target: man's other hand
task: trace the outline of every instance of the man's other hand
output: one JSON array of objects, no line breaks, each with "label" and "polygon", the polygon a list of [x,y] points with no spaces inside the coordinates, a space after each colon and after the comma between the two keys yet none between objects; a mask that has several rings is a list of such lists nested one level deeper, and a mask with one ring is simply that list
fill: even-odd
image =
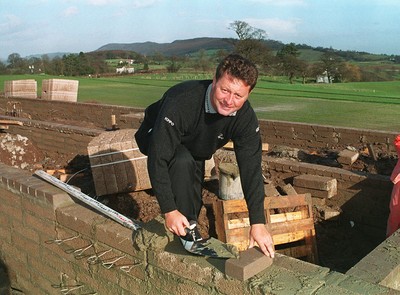
[{"label": "man's other hand", "polygon": [[257,243],[259,247],[264,254],[273,258],[275,253],[274,248],[273,240],[271,235],[268,231],[265,225],[266,224],[252,224],[250,230],[250,239],[249,248],[255,247],[255,243]]}]

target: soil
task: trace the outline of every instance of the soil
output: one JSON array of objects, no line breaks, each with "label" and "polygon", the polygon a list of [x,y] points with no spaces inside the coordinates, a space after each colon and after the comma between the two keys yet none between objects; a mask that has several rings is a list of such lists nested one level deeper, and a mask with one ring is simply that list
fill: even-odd
[{"label": "soil", "polygon": [[[323,220],[317,206],[314,210],[315,225],[319,258],[319,264],[339,272],[345,272],[378,245],[381,241],[374,240],[361,231],[348,220],[337,219],[328,222]],[[66,166],[62,163],[43,154],[28,138],[18,135],[13,135],[3,131],[0,135],[0,162],[15,167],[33,172],[39,168],[46,171],[54,170],[54,176],[59,177],[65,173],[67,176],[66,182],[79,188],[89,196],[95,197],[95,191],[88,158],[75,159]],[[160,215],[160,209],[156,199],[151,190],[130,193],[122,193],[98,198],[102,203],[127,216],[140,221],[147,222]],[[271,157],[278,157],[293,158],[299,161],[315,163],[337,167],[341,166],[336,161],[337,151],[328,150],[312,151],[303,151],[282,147],[273,147],[267,154]],[[203,200],[204,204],[198,221],[202,237],[216,237],[214,225],[214,217],[211,203],[218,196],[218,176],[212,180],[205,182],[203,192]],[[352,169],[386,175],[390,175],[397,159],[386,157],[380,157],[378,161],[373,161],[366,150],[360,154],[360,158],[352,165]],[[215,156],[216,168],[221,161],[228,162],[234,161],[232,152],[217,152]]]}]

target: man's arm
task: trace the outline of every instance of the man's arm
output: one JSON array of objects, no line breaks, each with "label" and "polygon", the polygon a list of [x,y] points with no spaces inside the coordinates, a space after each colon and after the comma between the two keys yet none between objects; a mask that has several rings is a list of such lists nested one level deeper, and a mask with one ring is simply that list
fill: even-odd
[{"label": "man's arm", "polygon": [[250,232],[250,242],[249,247],[253,247],[257,243],[264,254],[269,256],[274,257],[274,247],[272,237],[265,225],[266,221],[264,203],[265,196],[261,165],[262,157],[262,148],[261,137],[259,131],[258,121],[253,111],[250,107],[242,119],[241,128],[234,141],[236,157],[238,162],[243,189],[249,213],[251,227]]}]

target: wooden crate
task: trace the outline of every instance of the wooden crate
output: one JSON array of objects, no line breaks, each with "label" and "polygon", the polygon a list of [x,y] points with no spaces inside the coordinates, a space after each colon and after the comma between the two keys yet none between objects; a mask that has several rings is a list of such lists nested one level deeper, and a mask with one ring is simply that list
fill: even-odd
[{"label": "wooden crate", "polygon": [[137,131],[133,129],[120,129],[122,130],[103,132],[92,140],[88,145],[88,154],[91,166],[92,173],[97,196],[125,192],[129,192],[143,190],[151,188],[151,186],[147,170],[147,157],[140,152],[133,135]]},{"label": "wooden crate", "polygon": [[[312,212],[312,204],[310,194],[301,194],[297,195],[293,195],[273,197],[266,197],[264,202],[267,224],[267,226],[273,238],[276,252],[308,261],[312,263],[318,263],[318,259],[315,234],[314,224]],[[218,238],[222,241],[235,246],[241,251],[247,249],[249,242],[249,234],[250,226],[247,207],[245,200],[224,200],[218,199],[213,202],[213,207],[216,223],[215,225]]]}]

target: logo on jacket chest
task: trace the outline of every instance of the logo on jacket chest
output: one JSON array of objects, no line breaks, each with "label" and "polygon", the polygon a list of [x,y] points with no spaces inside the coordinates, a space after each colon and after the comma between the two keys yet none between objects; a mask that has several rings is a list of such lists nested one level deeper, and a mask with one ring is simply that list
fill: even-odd
[{"label": "logo on jacket chest", "polygon": [[220,140],[224,140],[224,135],[221,133],[216,137]]}]

